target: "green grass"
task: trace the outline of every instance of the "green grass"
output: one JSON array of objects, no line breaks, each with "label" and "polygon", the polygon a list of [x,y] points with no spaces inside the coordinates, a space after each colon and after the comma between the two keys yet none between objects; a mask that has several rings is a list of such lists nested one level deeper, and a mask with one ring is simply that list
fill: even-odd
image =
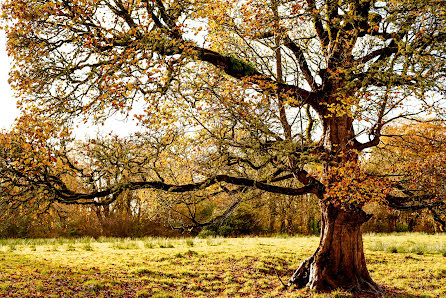
[{"label": "green grass", "polygon": [[[0,296],[45,296],[106,297],[110,296],[155,297],[176,297],[257,296],[268,297],[327,297],[327,294],[317,294],[309,290],[283,289],[277,275],[286,281],[303,260],[312,254],[319,242],[318,237],[287,237],[280,236],[271,238],[193,238],[171,239],[162,238],[120,239],[115,238],[47,239],[0,239]],[[432,235],[417,233],[398,234],[368,234],[364,236],[364,246],[369,269],[373,279],[398,297],[446,297],[446,239],[446,235]],[[330,297],[347,297],[347,293],[335,290]]]}]

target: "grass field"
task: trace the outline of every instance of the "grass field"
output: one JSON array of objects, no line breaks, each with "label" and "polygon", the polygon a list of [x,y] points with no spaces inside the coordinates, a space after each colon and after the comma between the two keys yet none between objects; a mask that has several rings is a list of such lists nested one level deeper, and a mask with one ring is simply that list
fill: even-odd
[{"label": "grass field", "polygon": [[[312,254],[318,243],[318,237],[284,237],[267,238],[213,238],[203,239],[195,238],[175,239],[153,238],[131,239],[102,238],[95,240],[90,238],[74,239],[16,239],[0,240],[0,296],[91,297],[196,297],[234,296],[291,297],[302,296],[327,297],[327,294],[317,294],[308,290],[282,289],[278,275],[286,282],[301,261]],[[388,290],[389,296],[408,297],[446,297],[446,235],[408,234],[364,235],[367,263],[373,279]],[[346,293],[339,291],[331,293],[330,297],[344,297]]]}]

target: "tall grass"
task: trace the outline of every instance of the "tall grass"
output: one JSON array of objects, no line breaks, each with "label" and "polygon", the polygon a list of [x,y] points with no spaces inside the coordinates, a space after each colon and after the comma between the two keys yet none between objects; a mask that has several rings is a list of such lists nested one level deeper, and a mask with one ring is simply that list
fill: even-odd
[{"label": "tall grass", "polygon": [[393,233],[391,234],[366,234],[364,237],[365,247],[372,251],[381,251],[395,253],[413,253],[421,255],[426,254],[441,254],[446,255],[446,234],[437,234],[432,238],[433,234],[419,233]]},{"label": "tall grass", "polygon": [[[188,248],[204,244],[207,246],[219,246],[230,240],[221,237],[195,238],[165,238],[161,237],[129,238],[121,238],[101,237],[97,239],[90,237],[84,237],[80,238],[66,238],[12,239],[0,239],[0,251],[6,252],[25,249],[33,251],[37,250],[50,249],[63,251],[88,250],[94,250],[95,244],[106,243],[111,248],[124,250],[184,247]],[[378,234],[374,233],[364,234],[364,248],[373,251],[379,251],[397,253],[434,254],[442,254],[446,256],[446,234],[406,233]],[[295,237],[279,235],[268,239],[276,239],[284,241]],[[251,240],[255,238],[246,238],[246,242]]]}]

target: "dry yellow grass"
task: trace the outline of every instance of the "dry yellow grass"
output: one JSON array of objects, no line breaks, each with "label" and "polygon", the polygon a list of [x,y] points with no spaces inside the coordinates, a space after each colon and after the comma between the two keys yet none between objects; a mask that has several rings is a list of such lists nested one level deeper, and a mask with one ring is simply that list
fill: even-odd
[{"label": "dry yellow grass", "polygon": [[[291,297],[302,296],[327,297],[327,294],[317,294],[307,290],[283,289],[277,275],[286,281],[303,259],[311,255],[320,240],[316,237],[285,237],[263,238],[252,237],[248,238],[168,239],[159,238],[129,239],[68,239],[0,240],[0,296],[50,296],[101,297],[118,296],[141,297],[195,297],[236,296]],[[366,258],[373,278],[391,293],[403,297],[413,296],[436,297],[446,297],[446,235],[407,234],[365,235]],[[341,297],[349,295],[338,290],[330,295]]]}]

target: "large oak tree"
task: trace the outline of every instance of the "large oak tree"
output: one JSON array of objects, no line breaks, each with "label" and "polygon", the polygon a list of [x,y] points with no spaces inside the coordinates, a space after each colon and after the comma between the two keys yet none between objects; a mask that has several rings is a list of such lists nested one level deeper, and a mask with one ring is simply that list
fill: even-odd
[{"label": "large oak tree", "polygon": [[[31,200],[100,205],[112,203],[122,191],[143,188],[183,195],[198,200],[223,193],[254,197],[265,192],[298,196],[310,193],[318,197],[321,203],[322,221],[321,242],[314,255],[307,259],[290,279],[290,284],[322,290],[342,289],[379,293],[380,289],[369,276],[364,256],[360,226],[371,217],[361,209],[364,203],[373,199],[396,209],[434,208],[444,203],[444,197],[438,193],[407,188],[396,179],[373,177],[361,170],[360,153],[380,143],[383,127],[395,119],[433,117],[440,119],[444,116],[446,15],[442,1],[432,0],[349,1],[279,0],[191,0],[185,1],[151,0],[9,0],[3,4],[3,16],[8,36],[8,52],[14,60],[10,81],[21,100],[19,104],[24,112],[14,131],[2,135],[2,189],[9,194],[9,206],[29,202],[34,192],[40,193]],[[71,127],[81,120],[101,123],[117,112],[136,118],[141,126],[141,133],[128,140],[105,143],[93,140],[84,149],[68,144]],[[69,176],[75,177],[83,187],[69,187]],[[237,207],[238,198],[221,217]],[[192,225],[203,224],[190,214]],[[182,166],[179,174],[171,170]]]}]

